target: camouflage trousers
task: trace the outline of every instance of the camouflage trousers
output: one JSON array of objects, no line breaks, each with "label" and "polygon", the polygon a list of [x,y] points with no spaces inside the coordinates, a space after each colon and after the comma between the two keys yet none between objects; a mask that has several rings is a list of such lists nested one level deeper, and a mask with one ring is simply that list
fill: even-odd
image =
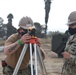
[{"label": "camouflage trousers", "polygon": [[75,65],[65,64],[67,65],[63,65],[62,72],[62,74],[60,75],[76,75],[76,63]]},{"label": "camouflage trousers", "polygon": [[[12,67],[6,66],[4,67],[3,68],[3,75],[12,75],[14,70],[15,69],[10,68]],[[31,75],[31,70],[29,66],[27,66],[29,67],[23,70],[19,70],[17,74],[18,75]]]}]

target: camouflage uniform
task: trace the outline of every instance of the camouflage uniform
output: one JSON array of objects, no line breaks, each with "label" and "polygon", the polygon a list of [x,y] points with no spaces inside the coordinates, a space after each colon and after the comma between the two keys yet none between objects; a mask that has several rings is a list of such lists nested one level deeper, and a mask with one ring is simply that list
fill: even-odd
[{"label": "camouflage uniform", "polygon": [[65,51],[69,52],[71,54],[70,59],[66,60],[66,58],[62,69],[62,75],[76,75],[76,37],[73,36],[75,35],[71,36],[68,40],[67,44],[66,45]]},{"label": "camouflage uniform", "polygon": [[[3,75],[12,75],[14,71],[14,69],[7,65],[8,66],[3,67]],[[17,74],[18,75],[31,75],[31,71],[29,66],[28,68],[27,68],[23,70],[19,70]]]}]

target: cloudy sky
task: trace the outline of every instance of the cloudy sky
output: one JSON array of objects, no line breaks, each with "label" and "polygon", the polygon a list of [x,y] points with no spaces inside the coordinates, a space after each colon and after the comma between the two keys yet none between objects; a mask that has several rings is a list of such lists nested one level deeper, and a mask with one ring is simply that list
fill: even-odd
[{"label": "cloudy sky", "polygon": [[[18,28],[18,24],[20,19],[24,16],[28,16],[32,18],[34,22],[38,22],[42,25],[45,25],[45,19],[44,21],[45,17],[45,9],[44,9],[45,7],[44,0],[0,0],[0,18],[1,16],[4,20],[4,23],[7,23],[7,15],[10,13],[12,13],[14,17],[13,22],[13,26],[17,28]],[[67,19],[69,15],[71,12],[76,10],[76,0],[52,0],[51,7],[49,15],[48,25],[47,23],[48,27],[48,31],[58,31],[65,32],[67,29],[68,28],[66,24],[67,23]]]}]

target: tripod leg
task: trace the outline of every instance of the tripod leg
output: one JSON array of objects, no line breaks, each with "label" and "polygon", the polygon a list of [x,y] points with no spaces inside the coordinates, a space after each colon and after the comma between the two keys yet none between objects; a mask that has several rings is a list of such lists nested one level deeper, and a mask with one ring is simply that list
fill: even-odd
[{"label": "tripod leg", "polygon": [[19,69],[22,61],[27,49],[28,46],[29,45],[25,44],[22,51],[18,61],[13,73],[13,75],[17,75]]},{"label": "tripod leg", "polygon": [[31,75],[33,75],[33,62],[32,59],[33,61],[32,56],[32,44],[30,42],[30,54],[31,66]]},{"label": "tripod leg", "polygon": [[37,63],[37,55],[36,44],[34,44],[34,48],[35,56],[35,71],[36,75],[38,75]]},{"label": "tripod leg", "polygon": [[39,62],[42,72],[43,75],[47,75],[46,69],[42,58],[40,49],[38,45],[37,46],[37,53]]}]

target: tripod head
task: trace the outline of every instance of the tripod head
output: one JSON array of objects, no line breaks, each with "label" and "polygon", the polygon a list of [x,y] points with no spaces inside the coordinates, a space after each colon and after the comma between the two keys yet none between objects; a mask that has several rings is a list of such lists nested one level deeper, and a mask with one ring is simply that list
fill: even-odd
[{"label": "tripod head", "polygon": [[40,40],[36,37],[34,37],[32,36],[29,42],[29,43],[33,44],[37,43],[36,44],[40,43],[37,41]]}]

